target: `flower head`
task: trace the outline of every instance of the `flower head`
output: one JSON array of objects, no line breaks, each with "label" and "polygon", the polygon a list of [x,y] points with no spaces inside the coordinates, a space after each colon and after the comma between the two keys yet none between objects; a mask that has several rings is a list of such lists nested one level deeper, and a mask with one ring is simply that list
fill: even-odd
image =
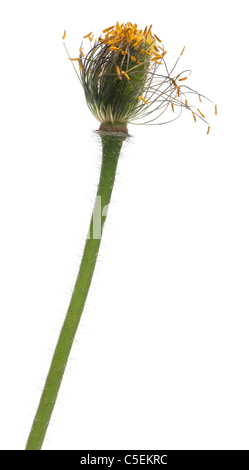
[{"label": "flower head", "polygon": [[[134,124],[141,123],[151,124],[166,123],[176,119],[181,113],[183,109],[189,110],[195,123],[198,117],[208,125],[207,134],[210,128],[203,113],[199,108],[202,98],[210,101],[200,93],[195,91],[185,84],[190,74],[190,69],[176,74],[175,70],[176,66],[185,49],[183,48],[173,68],[169,70],[165,60],[166,51],[161,40],[157,35],[152,33],[152,26],[139,29],[137,25],[130,22],[121,24],[117,23],[103,30],[103,37],[101,36],[92,44],[94,36],[92,32],[84,36],[80,49],[79,57],[70,60],[79,62],[79,74],[77,73],[84,90],[87,104],[93,114],[100,122],[111,126],[122,125],[126,126],[130,121]],[[89,52],[85,54],[83,46],[85,40],[89,40],[91,45]],[[188,102],[188,96],[195,96],[198,101],[198,105],[193,105]],[[167,110],[168,119],[161,118]],[[214,112],[217,114],[217,105]]]}]

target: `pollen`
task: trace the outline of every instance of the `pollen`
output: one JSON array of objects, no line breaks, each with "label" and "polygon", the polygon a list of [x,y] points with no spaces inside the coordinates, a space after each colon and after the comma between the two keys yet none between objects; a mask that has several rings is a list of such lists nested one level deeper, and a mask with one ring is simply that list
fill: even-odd
[{"label": "pollen", "polygon": [[135,43],[133,46],[134,47],[135,47],[139,44],[140,44],[141,41],[142,43],[143,38],[139,38]]},{"label": "pollen", "polygon": [[180,97],[180,86],[178,86],[177,89],[178,97]]},{"label": "pollen", "polygon": [[148,102],[141,96],[137,97],[146,104],[148,104]]},{"label": "pollen", "polygon": [[217,115],[217,104],[215,104],[215,115]]},{"label": "pollen", "polygon": [[[115,26],[111,26],[103,30],[104,38],[100,37],[99,42],[105,43],[111,46],[117,46],[121,43],[127,43],[131,48],[138,49],[139,45],[142,44],[142,47],[146,46],[146,51],[144,50],[148,55],[154,51],[154,50],[158,50],[157,46],[156,41],[161,42],[158,36],[153,35],[151,31],[153,25],[150,25],[148,29],[147,25],[144,30],[138,30],[137,25],[130,22],[120,24],[117,21]],[[91,37],[91,32],[90,34],[85,37]]]},{"label": "pollen", "polygon": [[185,50],[185,46],[184,46],[180,55],[182,55],[183,54]]},{"label": "pollen", "polygon": [[122,71],[122,73],[129,81],[130,79],[128,75],[125,71]]},{"label": "pollen", "polygon": [[194,112],[192,112],[193,117],[195,122],[197,121],[195,120],[197,120]]},{"label": "pollen", "polygon": [[69,58],[69,60],[74,61],[78,61],[79,67],[81,71],[82,66],[80,58]]},{"label": "pollen", "polygon": [[119,67],[118,66],[114,67],[116,68],[116,71],[118,76],[121,81],[122,79],[122,78]]},{"label": "pollen", "polygon": [[205,116],[198,108],[197,110],[201,115],[204,119],[205,117]]},{"label": "pollen", "polygon": [[66,36],[66,31],[65,29],[62,37],[63,41],[64,40]]},{"label": "pollen", "polygon": [[103,33],[105,33],[109,31],[114,28],[114,26],[110,26],[112,27],[109,27],[103,30]]},{"label": "pollen", "polygon": [[158,54],[159,53],[151,52],[156,56],[151,60],[155,59],[160,60],[162,59],[162,55]]},{"label": "pollen", "polygon": [[159,43],[161,43],[162,42],[160,38],[159,40],[159,38],[155,33],[154,36]]},{"label": "pollen", "polygon": [[171,107],[173,112],[175,112],[174,105],[171,101]]},{"label": "pollen", "polygon": [[125,56],[126,55],[128,55],[128,52],[126,51],[121,51],[121,54]]},{"label": "pollen", "polygon": [[90,33],[85,36],[83,36],[83,39],[87,38],[91,38],[90,37],[92,33],[91,31]]},{"label": "pollen", "polygon": [[177,80],[182,81],[183,81],[187,79],[189,77],[185,76],[187,77],[180,78]]},{"label": "pollen", "polygon": [[156,63],[161,63],[159,64],[163,63],[158,61],[162,59],[162,57],[158,58],[160,57],[155,57],[150,60]]},{"label": "pollen", "polygon": [[134,61],[138,60],[133,56],[131,56],[131,60]]},{"label": "pollen", "polygon": [[148,30],[147,35],[151,33],[152,24],[151,24]]},{"label": "pollen", "polygon": [[210,130],[210,126],[208,126],[207,133],[208,136]]}]

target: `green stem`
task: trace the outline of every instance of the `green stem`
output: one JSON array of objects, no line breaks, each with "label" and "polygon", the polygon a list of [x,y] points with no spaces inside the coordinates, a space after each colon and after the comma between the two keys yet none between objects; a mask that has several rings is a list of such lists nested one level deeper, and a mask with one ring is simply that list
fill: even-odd
[{"label": "green stem", "polygon": [[[39,404],[28,439],[25,450],[40,450],[42,446],[59,390],[68,359],[86,300],[90,286],[98,254],[101,241],[102,231],[106,218],[108,205],[110,201],[115,179],[116,170],[119,156],[122,144],[126,137],[125,133],[117,134],[101,134],[103,156],[99,184],[93,212],[90,224],[90,228],[73,293],[54,353]],[[99,225],[95,226],[98,212],[100,216]],[[106,206],[104,213],[106,214],[102,215],[102,209]]]}]

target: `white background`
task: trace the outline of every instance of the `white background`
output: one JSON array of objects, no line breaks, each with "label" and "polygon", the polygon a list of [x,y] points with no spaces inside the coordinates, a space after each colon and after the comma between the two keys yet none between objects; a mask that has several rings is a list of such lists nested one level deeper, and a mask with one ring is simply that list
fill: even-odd
[{"label": "white background", "polygon": [[207,104],[201,108],[211,123],[210,135],[206,137],[206,126],[200,121],[195,124],[190,113],[185,112],[178,121],[163,127],[129,126],[133,138],[125,146],[119,165],[117,179],[94,279],[43,449],[249,449],[249,387],[248,364],[249,303],[248,292],[249,270],[249,200],[248,119],[248,48],[246,2],[217,1],[139,2],[93,1],[16,1],[2,2],[0,15],[1,57],[1,164],[0,175],[1,221],[0,267],[1,303],[0,352],[1,356],[1,449],[24,449],[57,338],[69,302],[86,236],[100,168],[100,145],[94,132],[99,126],[86,107],[83,92],[63,47],[61,36],[67,30],[67,45],[72,55],[77,55],[82,36],[93,30],[98,37],[102,29],[117,22],[136,21],[141,28],[152,23],[154,32],[162,38],[168,52],[167,59],[171,65],[186,45],[178,70],[192,68],[189,85],[201,91],[218,104],[218,116],[214,117],[214,107]]}]

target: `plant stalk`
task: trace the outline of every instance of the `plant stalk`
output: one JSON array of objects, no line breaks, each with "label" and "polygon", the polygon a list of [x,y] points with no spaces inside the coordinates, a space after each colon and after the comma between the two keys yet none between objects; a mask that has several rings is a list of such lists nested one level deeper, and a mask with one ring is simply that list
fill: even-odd
[{"label": "plant stalk", "polygon": [[[50,420],[55,404],[66,366],[89,290],[100,246],[103,228],[106,219],[108,206],[110,201],[115,179],[116,170],[122,145],[127,136],[124,132],[103,133],[99,132],[102,142],[102,162],[99,183],[93,213],[91,218],[90,227],[72,296],[64,322],[54,352],[50,367],[38,407],[27,442],[25,450],[40,450],[42,446]],[[100,214],[99,221],[99,225],[96,226],[96,214]]]}]

